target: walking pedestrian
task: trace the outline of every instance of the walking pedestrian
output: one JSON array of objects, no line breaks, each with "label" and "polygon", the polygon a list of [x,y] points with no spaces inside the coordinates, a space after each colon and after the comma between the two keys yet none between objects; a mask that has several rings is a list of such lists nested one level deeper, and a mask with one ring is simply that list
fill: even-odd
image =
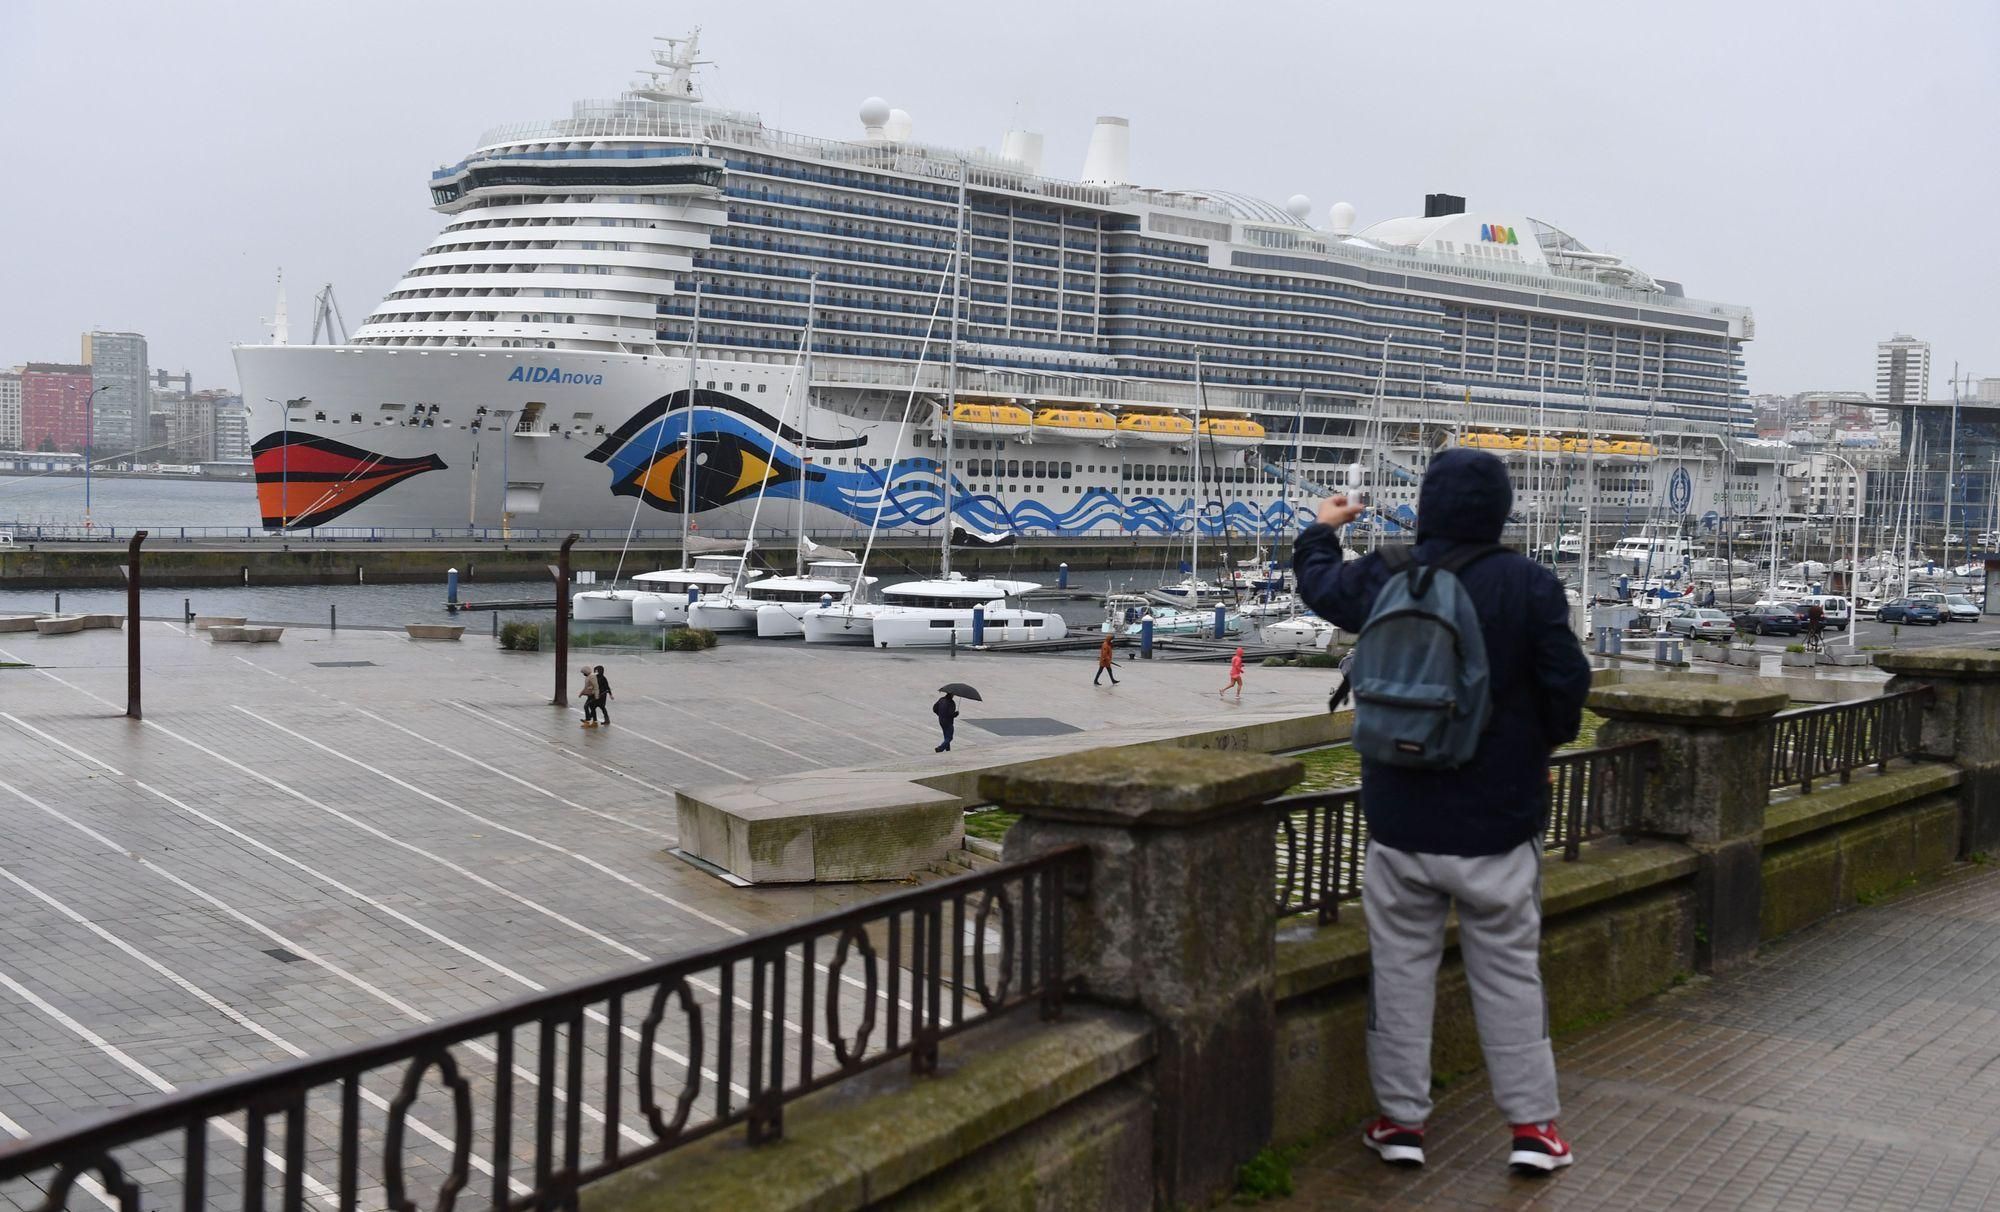
[{"label": "walking pedestrian", "polygon": [[[1434,568],[1442,564],[1456,577],[1457,603],[1475,617],[1484,655],[1483,728],[1452,704],[1419,704],[1420,709],[1452,713],[1445,726],[1475,744],[1467,761],[1439,766],[1420,742],[1403,741],[1363,754],[1361,804],[1371,839],[1362,883],[1372,969],[1366,1050],[1380,1115],[1364,1131],[1364,1144],[1389,1162],[1422,1165],[1425,1123],[1431,1111],[1431,1057],[1435,986],[1448,912],[1457,906],[1460,947],[1493,1096],[1512,1128],[1508,1165],[1523,1173],[1544,1173],[1572,1164],[1574,1154],[1557,1129],[1558,1089],[1539,964],[1541,843],[1549,815],[1548,755],[1577,734],[1591,672],[1569,625],[1569,606],[1553,572],[1497,545],[1513,501],[1505,464],[1487,452],[1451,448],[1433,459],[1421,484],[1415,548],[1376,552],[1344,565],[1340,531],[1367,508],[1339,494],[1328,498],[1295,543],[1294,566],[1302,597],[1314,611],[1343,630],[1363,633],[1355,663],[1357,719],[1374,710],[1385,721],[1402,709],[1368,693],[1372,660],[1365,628],[1383,590],[1418,604],[1401,619],[1455,596]],[[1468,634],[1461,655],[1445,657],[1462,687],[1478,663],[1462,654],[1477,651]]]},{"label": "walking pedestrian", "polygon": [[941,742],[933,752],[946,752],[951,749],[958,712],[953,695],[947,692],[941,695],[932,708],[937,717],[942,736]]},{"label": "walking pedestrian", "polygon": [[581,727],[592,728],[598,727],[596,718],[598,709],[598,684],[596,676],[590,666],[584,666],[582,670],[583,678],[581,691],[583,699],[583,716]]},{"label": "walking pedestrian", "polygon": [[597,665],[594,669],[598,695],[597,700],[597,710],[602,725],[608,727],[611,723],[608,705],[613,696],[603,665]]},{"label": "walking pedestrian", "polygon": [[1228,684],[1217,693],[1219,698],[1224,697],[1233,686],[1236,692],[1236,701],[1240,703],[1243,684],[1244,660],[1244,649],[1240,646],[1235,649],[1231,659]]},{"label": "walking pedestrian", "polygon": [[1108,674],[1114,687],[1118,682],[1114,671],[1114,637],[1106,633],[1101,643],[1097,659],[1097,672],[1093,679],[1093,685],[1099,685],[1101,678]]}]

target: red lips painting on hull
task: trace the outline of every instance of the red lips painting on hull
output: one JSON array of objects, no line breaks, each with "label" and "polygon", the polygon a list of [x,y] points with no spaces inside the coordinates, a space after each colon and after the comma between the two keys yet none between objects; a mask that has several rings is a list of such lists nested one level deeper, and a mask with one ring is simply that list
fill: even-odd
[{"label": "red lips painting on hull", "polygon": [[270,435],[256,442],[252,454],[262,523],[267,529],[320,526],[392,486],[415,475],[447,467],[436,454],[413,457],[386,456],[325,437],[296,438],[288,443],[279,435]]}]

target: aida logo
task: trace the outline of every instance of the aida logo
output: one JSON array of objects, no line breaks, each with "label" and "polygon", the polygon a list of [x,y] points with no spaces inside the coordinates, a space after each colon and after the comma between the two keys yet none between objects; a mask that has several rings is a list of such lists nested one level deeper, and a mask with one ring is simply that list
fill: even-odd
[{"label": "aida logo", "polygon": [[508,382],[553,383],[590,386],[602,385],[602,374],[564,372],[554,367],[515,367],[508,377]]},{"label": "aida logo", "polygon": [[1496,224],[1482,224],[1480,237],[1483,242],[1511,245],[1519,244],[1514,229],[1510,227]]}]

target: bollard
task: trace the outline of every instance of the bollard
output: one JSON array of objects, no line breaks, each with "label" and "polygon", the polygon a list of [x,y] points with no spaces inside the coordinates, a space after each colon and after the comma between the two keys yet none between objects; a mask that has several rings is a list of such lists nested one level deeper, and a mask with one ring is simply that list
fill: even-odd
[{"label": "bollard", "polygon": [[191,607],[191,599],[184,597],[183,608],[183,620],[184,624],[191,623],[194,616]]},{"label": "bollard", "polygon": [[57,614],[61,614],[61,594],[58,590],[54,596],[54,608],[53,613]]},{"label": "bollard", "polygon": [[698,586],[690,585],[687,591],[687,604],[690,608],[698,602],[700,595],[700,590]]},{"label": "bollard", "polygon": [[329,631],[337,630],[337,604],[329,604]]},{"label": "bollard", "polygon": [[1142,659],[1151,659],[1153,654],[1154,619],[1149,615],[1140,620],[1140,654]]},{"label": "bollard", "polygon": [[1221,604],[1217,604],[1214,609],[1214,615],[1213,638],[1220,640],[1226,637],[1226,607]]},{"label": "bollard", "polygon": [[458,602],[459,571],[455,567],[447,569],[446,599],[448,607],[455,607]]},{"label": "bollard", "polygon": [[1058,569],[1058,581],[1057,588],[1066,590],[1068,587],[1069,575],[1069,565],[1065,562],[1059,564]]},{"label": "bollard", "polygon": [[491,626],[490,627],[490,632],[493,638],[497,640],[499,628],[498,611],[489,612]]},{"label": "bollard", "polygon": [[972,613],[972,643],[975,648],[984,645],[985,621],[985,606],[974,606]]}]

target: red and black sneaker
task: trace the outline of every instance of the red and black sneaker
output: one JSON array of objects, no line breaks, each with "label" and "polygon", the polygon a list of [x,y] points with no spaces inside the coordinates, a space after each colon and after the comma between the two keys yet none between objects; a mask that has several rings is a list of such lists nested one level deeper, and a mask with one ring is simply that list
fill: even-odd
[{"label": "red and black sneaker", "polygon": [[1376,1152],[1385,1162],[1412,1167],[1424,1165],[1423,1137],[1424,1127],[1400,1125],[1384,1117],[1378,1117],[1365,1128],[1363,1139],[1365,1145]]},{"label": "red and black sneaker", "polygon": [[1512,1125],[1512,1142],[1508,1165],[1518,1173],[1548,1173],[1574,1163],[1573,1152],[1558,1131],[1554,1121]]}]

